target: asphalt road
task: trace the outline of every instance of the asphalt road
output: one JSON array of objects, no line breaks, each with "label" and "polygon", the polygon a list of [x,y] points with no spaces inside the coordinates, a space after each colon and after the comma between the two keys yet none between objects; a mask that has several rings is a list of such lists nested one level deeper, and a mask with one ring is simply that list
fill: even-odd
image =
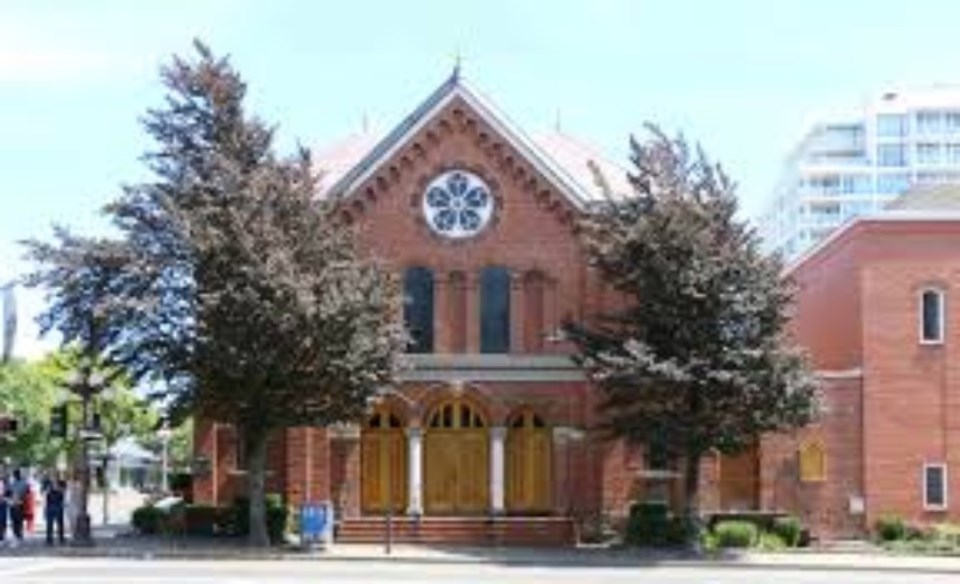
[{"label": "asphalt road", "polygon": [[711,568],[662,566],[618,568],[605,567],[509,566],[486,564],[434,564],[367,561],[216,561],[18,558],[0,558],[0,581],[4,584],[27,583],[67,583],[128,584],[170,582],[178,584],[260,584],[305,582],[342,583],[377,582],[482,584],[533,583],[548,582],[552,584],[625,583],[743,584],[772,582],[778,584],[822,583],[827,584],[957,583],[960,579],[956,574],[942,574],[848,570],[785,570],[763,567],[733,567]]}]

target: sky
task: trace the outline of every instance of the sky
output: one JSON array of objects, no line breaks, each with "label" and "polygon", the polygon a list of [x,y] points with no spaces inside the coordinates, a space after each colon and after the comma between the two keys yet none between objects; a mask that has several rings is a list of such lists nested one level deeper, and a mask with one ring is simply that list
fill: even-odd
[{"label": "sky", "polygon": [[[277,126],[282,150],[299,143],[319,147],[360,130],[364,119],[383,131],[391,128],[448,76],[459,54],[464,76],[521,127],[533,131],[555,127],[596,145],[614,160],[625,162],[627,140],[649,120],[700,143],[736,179],[745,216],[758,216],[787,152],[817,112],[847,108],[888,89],[960,83],[960,53],[955,42],[960,3],[950,0],[874,1],[836,0],[564,0],[398,1],[90,0],[84,1],[0,0],[0,285],[28,270],[19,240],[49,237],[54,223],[91,235],[108,229],[99,209],[120,193],[121,185],[149,178],[138,158],[151,147],[138,121],[146,109],[163,103],[157,69],[174,54],[189,54],[192,38],[201,38],[219,53],[228,53],[249,84],[250,109]],[[56,341],[39,339],[32,319],[44,306],[37,291],[20,291],[17,355],[36,356]]]}]

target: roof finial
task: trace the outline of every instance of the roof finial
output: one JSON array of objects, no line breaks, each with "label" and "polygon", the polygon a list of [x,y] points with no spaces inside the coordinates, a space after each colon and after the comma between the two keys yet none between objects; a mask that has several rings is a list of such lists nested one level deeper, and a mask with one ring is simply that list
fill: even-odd
[{"label": "roof finial", "polygon": [[555,113],[555,121],[554,125],[555,127],[555,131],[559,133],[562,132],[562,126],[561,111],[558,106]]},{"label": "roof finial", "polygon": [[362,116],[362,130],[364,134],[368,133],[369,125],[368,119],[368,115],[366,111],[363,111]]},{"label": "roof finial", "polygon": [[454,66],[451,77],[457,83],[460,79],[461,74],[462,58],[462,54],[460,49],[458,45],[455,53],[454,60]]}]

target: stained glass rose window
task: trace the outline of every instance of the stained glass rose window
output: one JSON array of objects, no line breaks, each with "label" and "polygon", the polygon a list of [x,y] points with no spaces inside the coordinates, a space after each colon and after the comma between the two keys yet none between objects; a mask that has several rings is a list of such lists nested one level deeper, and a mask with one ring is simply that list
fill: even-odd
[{"label": "stained glass rose window", "polygon": [[423,210],[426,221],[434,232],[449,238],[465,238],[473,236],[484,228],[491,218],[494,202],[489,189],[482,179],[472,173],[462,170],[451,170],[436,177],[428,184],[423,199]]}]

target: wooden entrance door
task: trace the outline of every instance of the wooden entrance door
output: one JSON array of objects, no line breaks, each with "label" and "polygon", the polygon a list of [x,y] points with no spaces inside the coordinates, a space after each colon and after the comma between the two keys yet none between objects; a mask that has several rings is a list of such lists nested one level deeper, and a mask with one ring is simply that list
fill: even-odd
[{"label": "wooden entrance door", "polygon": [[524,410],[516,414],[510,421],[506,443],[506,483],[505,502],[508,513],[542,513],[550,511],[551,503],[551,474],[552,442],[550,432],[539,416],[532,412]]},{"label": "wooden entrance door", "polygon": [[722,509],[735,511],[746,510],[754,510],[759,508],[759,449],[754,445],[735,455],[721,455],[719,466],[720,482],[720,504]]},{"label": "wooden entrance door", "polygon": [[427,417],[428,423],[424,440],[424,507],[427,514],[460,514],[471,515],[485,513],[489,504],[489,483],[488,434],[485,421],[478,411],[470,404],[460,401],[452,401],[440,405]]},{"label": "wooden entrance door", "polygon": [[403,427],[398,417],[387,410],[379,410],[372,415],[361,435],[361,506],[364,513],[386,513],[390,508],[397,513],[405,512],[407,504],[408,466],[406,442]]}]

